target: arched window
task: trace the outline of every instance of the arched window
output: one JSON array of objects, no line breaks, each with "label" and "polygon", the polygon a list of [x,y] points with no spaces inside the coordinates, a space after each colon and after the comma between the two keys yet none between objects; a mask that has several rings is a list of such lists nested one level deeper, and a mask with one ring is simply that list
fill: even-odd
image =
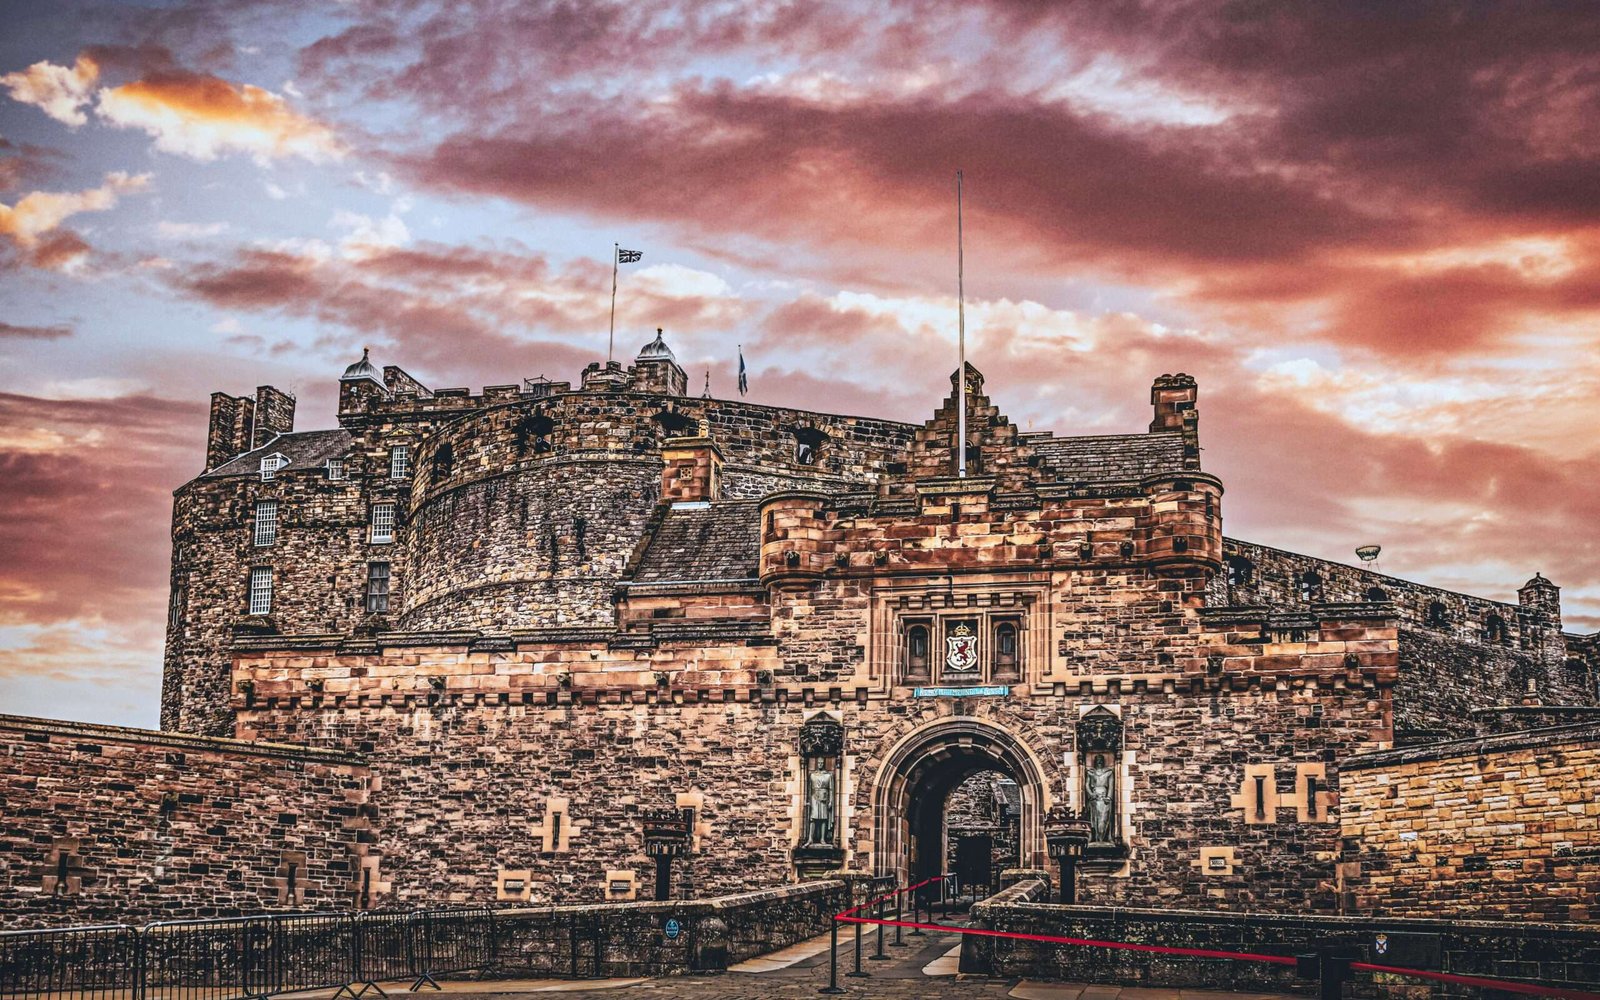
[{"label": "arched window", "polygon": [[1375,603],[1387,601],[1388,597],[1387,593],[1381,587],[1373,586],[1366,591],[1365,597],[1366,601]]},{"label": "arched window", "polygon": [[1299,591],[1301,600],[1309,602],[1322,600],[1323,582],[1321,576],[1312,569],[1302,573],[1299,579]]},{"label": "arched window", "polygon": [[925,623],[913,623],[906,628],[906,659],[905,666],[907,678],[926,679],[930,677],[930,655],[931,627]]},{"label": "arched window", "polygon": [[994,624],[992,645],[993,653],[992,675],[997,678],[1013,678],[1019,674],[1019,635],[1017,623],[1010,621],[1001,621]]},{"label": "arched window", "polygon": [[1505,643],[1509,637],[1505,621],[1499,614],[1490,613],[1485,620],[1484,636],[1488,642]]},{"label": "arched window", "polygon": [[1442,602],[1436,600],[1428,603],[1424,611],[1424,622],[1428,627],[1441,628],[1447,626],[1449,622],[1447,609]]}]

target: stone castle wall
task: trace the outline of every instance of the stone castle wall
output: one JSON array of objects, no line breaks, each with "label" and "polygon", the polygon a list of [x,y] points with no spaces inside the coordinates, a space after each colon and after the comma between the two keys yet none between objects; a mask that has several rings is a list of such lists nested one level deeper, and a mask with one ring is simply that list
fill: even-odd
[{"label": "stone castle wall", "polygon": [[1516,920],[1589,922],[1600,916],[1600,802],[1594,791],[1600,783],[1600,722],[1449,742],[1433,746],[1355,756],[1344,763],[1342,834],[1345,840],[1341,877],[1348,912],[1395,916],[1448,915]]},{"label": "stone castle wall", "polygon": [[[648,883],[639,818],[645,808],[695,807],[695,853],[682,867],[685,889],[703,895],[791,879],[801,811],[799,730],[806,720],[826,709],[845,725],[843,864],[892,870],[897,860],[875,857],[880,832],[872,826],[889,749],[909,734],[961,714],[1001,729],[1045,766],[1042,804],[1077,801],[1074,731],[1081,713],[1096,704],[1114,706],[1126,726],[1125,798],[1129,858],[1086,878],[1086,893],[1109,900],[1186,900],[1228,907],[1332,907],[1339,758],[1387,740],[1388,690],[1394,675],[1393,628],[1383,620],[1331,619],[1310,638],[1253,644],[1261,626],[1218,625],[1166,669],[1020,684],[1003,699],[920,698],[901,682],[857,673],[774,680],[771,666],[792,657],[782,646],[667,644],[633,652],[596,644],[519,642],[497,652],[450,645],[376,647],[366,654],[322,648],[242,650],[237,669],[252,695],[234,698],[243,736],[361,749],[380,778],[388,824],[379,837],[398,901],[483,899],[503,870],[528,870],[535,901],[596,899],[619,868]],[[1257,818],[1250,796],[1256,774],[1265,778],[1265,813]],[[1317,810],[1306,811],[1306,775],[1315,773]]]},{"label": "stone castle wall", "polygon": [[[1225,570],[1211,580],[1207,598],[1212,605],[1261,605],[1284,609],[1305,608],[1320,602],[1373,602],[1391,605],[1398,619],[1401,657],[1404,667],[1396,693],[1397,737],[1404,742],[1474,735],[1473,711],[1520,703],[1531,691],[1546,704],[1600,704],[1592,673],[1581,660],[1569,656],[1560,628],[1559,605],[1554,612],[1536,603],[1510,604],[1452,592],[1329,561],[1227,538],[1224,543]],[[1307,572],[1316,574],[1315,593],[1308,596],[1303,584]],[[1505,625],[1503,634],[1490,635],[1491,617]]]},{"label": "stone castle wall", "polygon": [[364,760],[347,752],[174,735],[125,728],[0,716],[0,900],[0,928],[209,917],[276,910],[345,909],[386,893],[377,854],[369,851],[376,815]]}]

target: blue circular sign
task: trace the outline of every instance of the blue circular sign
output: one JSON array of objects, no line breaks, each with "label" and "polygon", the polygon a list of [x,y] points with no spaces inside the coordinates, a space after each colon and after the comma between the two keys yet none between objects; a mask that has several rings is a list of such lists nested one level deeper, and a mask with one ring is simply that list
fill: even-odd
[{"label": "blue circular sign", "polygon": [[675,918],[669,918],[664,925],[664,930],[666,937],[670,940],[675,940],[680,936],[682,929],[681,923]]}]

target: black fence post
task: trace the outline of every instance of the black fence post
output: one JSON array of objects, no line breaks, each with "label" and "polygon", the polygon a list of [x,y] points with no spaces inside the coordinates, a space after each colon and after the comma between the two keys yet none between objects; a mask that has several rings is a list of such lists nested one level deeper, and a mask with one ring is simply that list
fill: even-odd
[{"label": "black fence post", "polygon": [[846,974],[849,978],[868,978],[871,974],[866,972],[861,968],[862,954],[862,925],[858,922],[853,924],[854,930],[854,970]]},{"label": "black fence post", "polygon": [[888,960],[889,956],[884,952],[885,940],[885,928],[883,923],[885,912],[885,900],[880,897],[877,902],[876,909],[877,928],[875,953],[871,956],[871,960],[881,961]]},{"label": "black fence post", "polygon": [[828,985],[818,990],[819,993],[828,994],[841,994],[847,992],[837,984],[838,972],[838,958],[837,954],[838,940],[838,920],[836,916],[831,920],[830,931],[830,945],[829,978]]},{"label": "black fence post", "polygon": [[895,938],[892,944],[897,947],[903,946],[902,935],[903,898],[904,894],[904,890],[896,892],[895,899]]},{"label": "black fence post", "polygon": [[[926,885],[919,885],[911,891],[912,911],[912,920],[914,924],[920,923],[919,916],[919,909],[926,892]],[[924,932],[920,926],[914,926],[907,936],[924,936]]]}]

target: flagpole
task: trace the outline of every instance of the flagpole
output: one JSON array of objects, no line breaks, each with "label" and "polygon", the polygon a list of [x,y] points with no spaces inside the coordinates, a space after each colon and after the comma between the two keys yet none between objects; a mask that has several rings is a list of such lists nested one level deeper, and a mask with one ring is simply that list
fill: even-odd
[{"label": "flagpole", "polygon": [[610,329],[608,336],[608,364],[613,360],[614,350],[615,306],[616,301],[618,264],[620,253],[620,245],[614,242],[613,271],[613,286],[611,296]]},{"label": "flagpole", "polygon": [[959,397],[957,442],[958,454],[958,476],[964,479],[967,474],[966,420],[967,398],[965,372],[964,293],[964,253],[962,219],[962,171],[957,169],[958,219],[958,369]]}]

